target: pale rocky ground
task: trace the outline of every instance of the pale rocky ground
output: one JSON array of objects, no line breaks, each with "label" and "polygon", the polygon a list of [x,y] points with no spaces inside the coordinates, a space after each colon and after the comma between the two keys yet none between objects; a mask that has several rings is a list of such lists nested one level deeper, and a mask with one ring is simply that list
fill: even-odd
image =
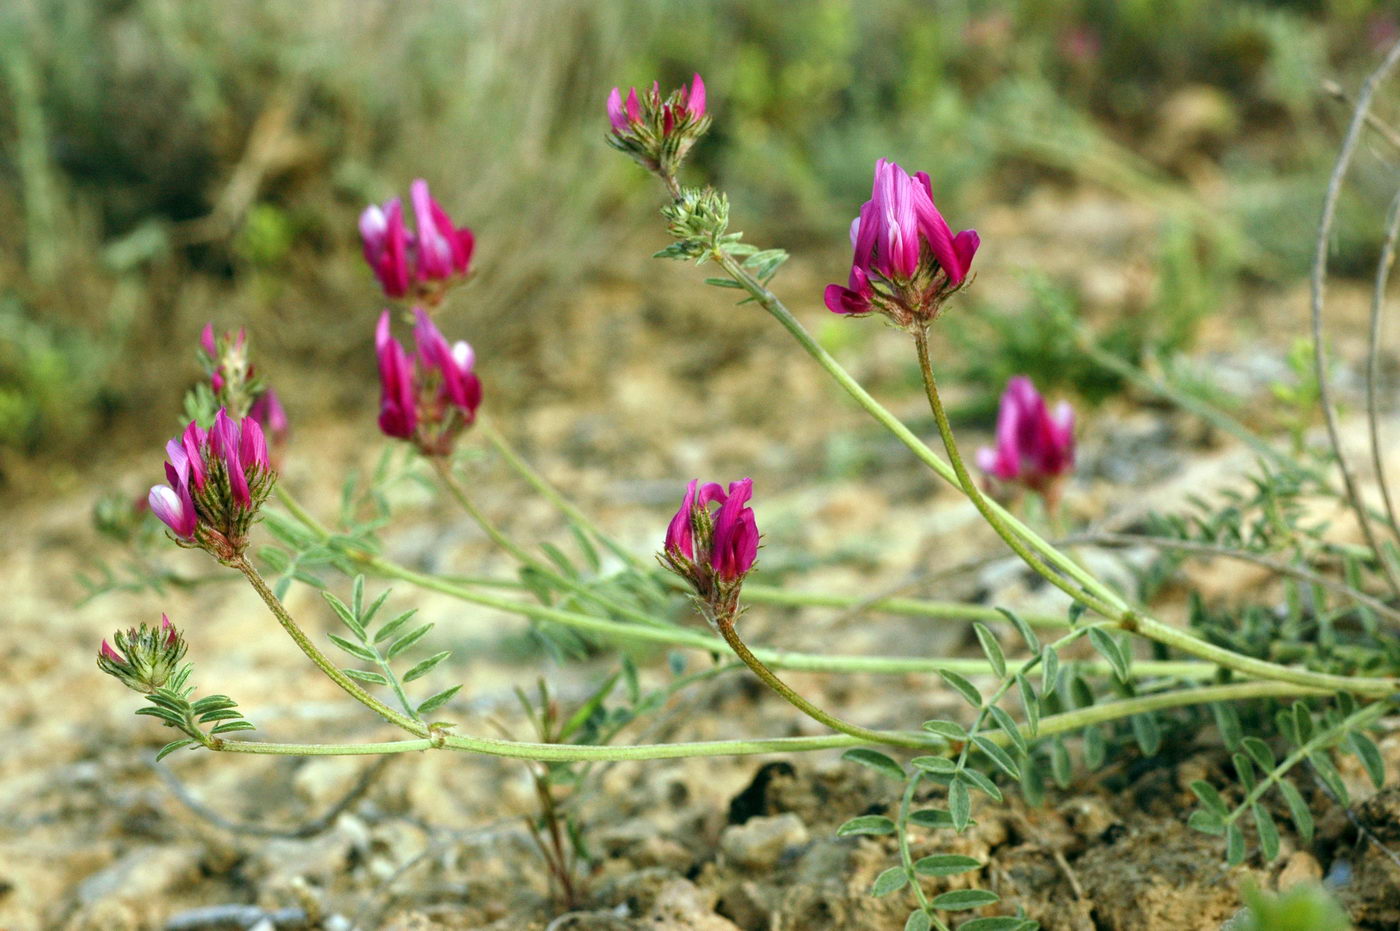
[{"label": "pale rocky ground", "polygon": [[[361,741],[392,736],[307,664],[237,577],[188,591],[108,595],[82,605],[74,575],[104,550],[87,523],[92,492],[83,486],[51,500],[11,502],[0,547],[0,581],[8,595],[8,622],[0,627],[6,686],[0,700],[0,930],[250,927],[258,912],[205,923],[197,909],[234,904],[261,907],[274,927],[425,929],[748,929],[899,928],[910,904],[903,893],[875,901],[864,890],[894,858],[888,838],[834,838],[834,827],[853,815],[891,809],[894,788],[833,754],[617,764],[592,770],[575,800],[597,859],[589,906],[568,916],[550,902],[543,869],[521,821],[536,805],[523,764],[459,754],[425,753],[392,758],[361,799],[314,837],[271,838],[226,831],[182,806],[148,764],[165,737],[153,720],[133,715],[140,702],[94,668],[95,644],[115,628],[168,614],[187,632],[201,690],[237,697],[263,740]],[[768,567],[793,567],[786,584],[823,591],[988,600],[1031,613],[1062,607],[1004,560],[964,577],[937,579],[936,571],[996,550],[972,509],[876,430],[754,308],[729,308],[725,292],[695,295],[692,269],[669,265],[647,301],[629,284],[600,284],[585,292],[531,359],[496,379],[514,392],[502,426],[532,461],[631,550],[648,559],[688,477],[753,475]],[[1140,771],[1119,792],[1090,777],[1043,808],[980,806],[978,827],[963,837],[920,836],[914,852],[965,852],[989,860],[985,871],[943,881],[949,889],[974,879],[1054,929],[1216,929],[1239,908],[1239,882],[1248,875],[1269,887],[1351,868],[1346,894],[1364,927],[1396,927],[1400,869],[1356,839],[1343,812],[1325,820],[1311,849],[1289,837],[1279,863],[1226,870],[1217,843],[1185,828],[1189,782],[1221,765],[1218,753],[1198,751]],[[1075,522],[1111,526],[1238,481],[1252,458],[1187,417],[1118,399],[1080,423],[1082,475],[1067,494]],[[456,651],[420,692],[466,682],[449,711],[464,733],[529,735],[510,690],[545,675],[567,706],[611,668],[604,660],[562,666],[531,647],[524,622],[398,585],[390,606],[415,606],[438,626],[423,648]],[[1092,313],[1130,301],[1144,271],[1082,260],[1099,248],[1129,255],[1154,222],[1149,212],[1086,196],[1065,204],[1050,195],[1013,216],[987,218],[980,290],[1013,301],[1016,285],[993,272],[1057,254],[1044,245],[1067,227],[1097,232],[1048,271],[1078,276]],[[281,759],[180,752],[166,762],[188,792],[228,818],[289,829],[319,817],[373,764],[358,758]],[[816,652],[976,655],[965,625],[829,610],[757,608],[743,622],[750,643]],[[639,741],[820,733],[815,725],[741,675],[726,675],[687,691],[619,739]],[[512,567],[466,519],[410,482],[395,488],[396,523],[384,536],[395,559],[431,570],[508,577]],[[1298,290],[1270,297],[1268,313],[1248,304],[1204,329],[1200,364],[1262,403],[1305,306]],[[868,726],[905,727],[958,712],[957,700],[932,678],[791,674],[794,686]],[[345,467],[369,467],[381,447],[369,414],[354,422],[298,426],[283,478],[318,515],[331,516]],[[842,355],[894,410],[929,433],[901,336],[874,323],[834,322],[868,329]],[[486,452],[466,467],[475,496],[522,541],[569,541],[556,515]],[[135,493],[152,480],[169,417],[161,416],[146,458],[111,464],[108,485]],[[814,329],[834,324],[807,298],[825,273],[797,261],[778,280]],[[1365,303],[1358,289],[1337,289],[1335,347],[1355,360]],[[1202,563],[1197,580],[1222,596],[1261,583],[1254,572]],[[319,638],[335,619],[313,591],[294,587],[288,605]],[[1400,836],[1391,787],[1365,805],[1385,838]],[[158,554],[187,575],[219,571],[205,557],[167,547]],[[644,685],[663,681],[664,656],[641,653]],[[1087,557],[1125,579],[1134,554]],[[1344,771],[1360,800],[1374,794],[1355,767]],[[1387,759],[1400,763],[1400,740],[1385,740]]]}]

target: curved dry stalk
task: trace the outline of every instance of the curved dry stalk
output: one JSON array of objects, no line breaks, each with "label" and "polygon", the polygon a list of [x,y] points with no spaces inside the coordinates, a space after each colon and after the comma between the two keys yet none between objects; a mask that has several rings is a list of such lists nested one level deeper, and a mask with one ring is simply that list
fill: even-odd
[{"label": "curved dry stalk", "polygon": [[1400,42],[1395,42],[1381,63],[1367,78],[1358,93],[1356,105],[1328,184],[1317,235],[1310,282],[1311,330],[1319,398],[1330,442],[1342,476],[1347,499],[1356,515],[1367,543],[1375,553],[1392,592],[1400,599],[1400,580],[1394,568],[1381,552],[1355,477],[1342,448],[1336,414],[1327,382],[1326,360],[1322,339],[1322,318],[1327,270],[1328,244],[1344,180],[1357,148],[1375,90],[1400,60]]},{"label": "curved dry stalk", "polygon": [[1393,534],[1400,543],[1400,527],[1385,470],[1382,461],[1377,412],[1378,402],[1377,393],[1379,373],[1380,330],[1386,290],[1394,260],[1397,239],[1400,235],[1400,191],[1390,204],[1387,230],[1375,276],[1370,312],[1366,385],[1366,407],[1373,469],[1382,495],[1386,518]]},{"label": "curved dry stalk", "polygon": [[1395,622],[1400,623],[1400,612],[1377,599],[1346,584],[1305,567],[1297,566],[1265,555],[1200,541],[1191,541],[1145,535],[1113,533],[1083,533],[1056,540],[1057,545],[1090,545],[1123,546],[1141,545],[1174,550],[1206,557],[1220,557],[1251,563],[1280,575],[1289,576],[1327,589],[1351,600]]}]

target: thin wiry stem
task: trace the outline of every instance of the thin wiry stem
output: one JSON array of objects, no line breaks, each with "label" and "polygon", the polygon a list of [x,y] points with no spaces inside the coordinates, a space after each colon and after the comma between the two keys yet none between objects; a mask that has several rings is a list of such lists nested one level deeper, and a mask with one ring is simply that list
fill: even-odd
[{"label": "thin wiry stem", "polygon": [[715,625],[721,635],[735,653],[769,688],[812,719],[834,730],[863,740],[903,747],[926,748],[931,747],[931,742],[923,737],[894,734],[876,731],[848,722],[825,711],[795,691],[758,659],[739,636],[734,626],[735,618],[731,616],[718,618]]},{"label": "thin wiry stem", "polygon": [[443,485],[449,493],[497,546],[504,550],[518,562],[556,586],[574,593],[608,611],[641,624],[663,627],[671,626],[667,622],[600,594],[592,588],[557,571],[518,544],[495,524],[467,493],[444,457],[433,456],[429,458]]},{"label": "thin wiry stem", "polygon": [[512,446],[498,428],[488,418],[479,420],[479,428],[508,465],[577,527],[591,535],[633,569],[642,569],[647,567],[645,562],[620,545],[542,475]]},{"label": "thin wiry stem", "polygon": [[1400,42],[1395,42],[1380,65],[1367,77],[1358,94],[1356,106],[1328,184],[1317,235],[1310,283],[1311,327],[1315,372],[1320,403],[1330,442],[1342,476],[1347,499],[1356,515],[1367,544],[1374,551],[1392,592],[1400,599],[1400,577],[1381,552],[1356,480],[1342,446],[1335,410],[1327,380],[1326,354],[1324,349],[1322,320],[1327,269],[1329,241],[1343,184],[1360,139],[1376,88],[1400,60]]},{"label": "thin wiry stem", "polygon": [[[1398,151],[1400,151],[1400,132],[1368,111],[1365,116],[1366,124]],[[1323,90],[1349,107],[1354,107],[1354,101],[1339,84],[1334,81],[1329,80],[1322,83]]]},{"label": "thin wiry stem", "polygon": [[1119,612],[1113,605],[1109,605],[1086,591],[1080,590],[1044,563],[1001,517],[978,487],[964,464],[943,405],[930,361],[927,329],[919,326],[913,333],[919,363],[928,401],[958,483],[965,496],[972,502],[987,523],[1032,570],[1084,606],[1108,618],[1116,618]]},{"label": "thin wiry stem", "polygon": [[1146,535],[1113,533],[1086,533],[1073,535],[1054,541],[1059,545],[1078,545],[1131,546],[1140,545],[1172,550],[1207,557],[1220,557],[1251,563],[1280,575],[1288,576],[1320,586],[1349,599],[1393,621],[1400,622],[1400,611],[1346,584],[1302,566],[1293,565],[1266,555],[1209,543]]},{"label": "thin wiry stem", "polygon": [[[1378,422],[1378,394],[1381,321],[1387,287],[1394,260],[1397,239],[1400,235],[1400,191],[1390,204],[1387,230],[1375,275],[1370,312],[1366,396],[1367,415],[1373,468],[1382,495],[1387,522],[1396,539],[1400,542],[1400,526],[1382,459]],[[1377,559],[1383,558],[1378,552]]]},{"label": "thin wiry stem", "polygon": [[[988,502],[1001,521],[1049,563],[1083,586],[1086,592],[1113,609],[1108,616],[1118,627],[1249,676],[1358,694],[1383,695],[1397,690],[1397,680],[1328,675],[1259,660],[1216,646],[1191,633],[1166,624],[1131,606],[1123,597],[994,502]],[[733,255],[718,249],[712,257],[771,315],[779,322],[849,395],[902,442],[925,464],[947,481],[961,487],[954,468],[931,451],[906,425],[875,400],[812,336],[773,293],[747,273]]]},{"label": "thin wiry stem", "polygon": [[[226,740],[213,749],[221,752],[301,756],[381,755],[447,748],[509,758],[545,761],[631,760],[670,759],[706,756],[736,756],[846,748],[867,745],[869,741],[843,734],[835,735],[622,746],[534,743],[447,734],[437,739],[428,738],[359,744],[297,744]],[[1221,701],[1251,700],[1259,698],[1329,694],[1331,689],[1272,682],[1248,682],[1190,688],[1093,705],[1041,719],[1037,733],[1040,737],[1071,732],[1091,724],[1107,722],[1143,713]],[[1001,747],[1012,743],[1010,735],[997,729],[985,735]],[[1023,736],[1031,737],[1027,728],[1022,727]]]},{"label": "thin wiry stem", "polygon": [[317,836],[332,827],[342,813],[364,797],[392,758],[386,754],[362,771],[351,788],[319,817],[292,828],[274,827],[257,823],[236,821],[222,815],[194,797],[175,774],[162,763],[153,763],[152,767],[174,796],[193,813],[221,829],[231,833],[250,836],[301,839]]}]

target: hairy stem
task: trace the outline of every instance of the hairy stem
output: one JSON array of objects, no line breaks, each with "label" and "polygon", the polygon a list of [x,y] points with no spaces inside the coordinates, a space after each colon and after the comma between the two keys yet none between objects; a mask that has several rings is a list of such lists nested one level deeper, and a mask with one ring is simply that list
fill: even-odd
[{"label": "hairy stem", "polygon": [[[430,574],[421,573],[378,556],[347,548],[342,552],[360,568],[382,578],[396,579],[473,604],[610,638],[696,649],[721,656],[728,648],[722,639],[700,632],[670,625],[665,628],[622,623],[589,615],[485,593]],[[794,670],[883,674],[934,673],[945,668],[966,675],[984,674],[992,670],[988,660],[971,658],[926,658],[902,656],[833,656],[764,649],[753,651],[767,666]],[[1134,665],[1142,674],[1190,679],[1203,679],[1214,673],[1215,664],[1186,661],[1146,661]],[[299,506],[290,509],[294,515],[303,513],[302,524],[322,542],[331,542],[333,534]],[[1099,675],[1109,671],[1106,663],[1091,660],[1084,666]],[[278,488],[284,503],[292,496]],[[912,606],[895,603],[901,610]],[[913,605],[934,604],[917,602]]]},{"label": "hairy stem", "polygon": [[[715,261],[794,337],[801,346],[838,384],[853,400],[904,444],[922,462],[951,485],[961,487],[953,468],[924,443],[901,421],[873,397],[828,353],[770,290],[751,276],[733,256],[721,249],[714,251]],[[1105,603],[1119,610],[1127,610],[1129,606],[1124,599],[1042,538],[993,500],[989,505],[1002,521],[1046,560]]]},{"label": "hairy stem", "polygon": [[947,931],[947,927],[936,915],[921,885],[920,879],[914,869],[907,831],[908,820],[911,810],[913,797],[922,778],[922,772],[916,769],[908,779],[902,796],[895,823],[898,848],[901,865],[914,892],[919,907],[941,931]]}]

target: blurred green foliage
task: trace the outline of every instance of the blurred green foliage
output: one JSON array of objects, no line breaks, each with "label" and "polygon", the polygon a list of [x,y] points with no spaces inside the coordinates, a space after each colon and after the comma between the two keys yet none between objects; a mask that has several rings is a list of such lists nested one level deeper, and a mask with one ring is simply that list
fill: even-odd
[{"label": "blurred green foliage", "polygon": [[1244,914],[1228,923],[1227,931],[1348,931],[1353,927],[1345,913],[1329,893],[1321,885],[1302,883],[1280,894],[1264,892],[1252,887],[1245,890],[1247,908]]},{"label": "blurred green foliage", "polygon": [[[541,325],[570,310],[563,296],[589,275],[635,275],[646,249],[630,249],[655,199],[633,167],[601,146],[603,97],[613,84],[680,81],[697,69],[706,77],[716,124],[694,167],[731,191],[737,229],[831,256],[832,280],[840,280],[847,223],[868,192],[870,164],[881,155],[933,173],[940,204],[956,225],[1044,185],[1092,184],[1161,212],[1154,346],[1168,351],[1188,345],[1194,326],[1240,278],[1286,279],[1300,272],[1342,112],[1319,91],[1323,78],[1355,79],[1398,23],[1393,9],[1359,0],[1068,0],[927,3],[919,0],[816,0],[800,5],[749,0],[480,3],[290,0],[20,0],[0,10],[0,211],[17,220],[0,228],[0,484],[15,456],[72,450],[92,429],[119,426],[156,401],[173,409],[194,334],[206,319],[249,326],[272,357],[370,370],[365,333],[378,296],[359,260],[354,218],[365,203],[404,193],[412,177],[425,176],[452,215],[479,233],[478,278],[471,297],[492,324],[473,339],[489,351],[528,356],[541,342]],[[1341,272],[1372,253],[1386,175],[1382,163],[1358,165],[1356,193],[1338,231]],[[1035,361],[1014,322],[1002,329],[1006,371]]]}]

